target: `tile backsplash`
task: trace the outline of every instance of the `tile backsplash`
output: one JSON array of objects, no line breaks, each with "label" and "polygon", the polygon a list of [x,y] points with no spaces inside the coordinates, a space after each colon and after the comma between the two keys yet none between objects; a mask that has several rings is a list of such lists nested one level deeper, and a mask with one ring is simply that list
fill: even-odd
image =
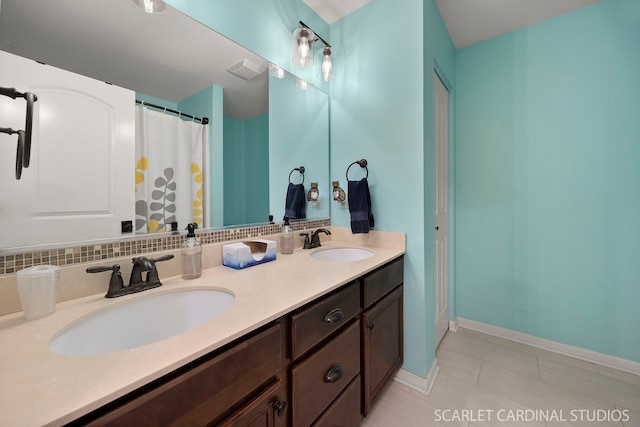
[{"label": "tile backsplash", "polygon": [[[162,236],[156,237],[148,235],[104,243],[88,244],[37,251],[7,254],[0,254],[0,276],[15,274],[18,271],[31,266],[44,264],[63,266],[103,260],[152,252],[179,249],[186,238],[186,234],[178,235],[163,234]],[[267,224],[244,227],[197,231],[197,237],[203,245],[276,234],[282,232],[282,224]],[[292,223],[293,231],[312,228],[330,226],[330,218],[314,220],[300,221]]]}]

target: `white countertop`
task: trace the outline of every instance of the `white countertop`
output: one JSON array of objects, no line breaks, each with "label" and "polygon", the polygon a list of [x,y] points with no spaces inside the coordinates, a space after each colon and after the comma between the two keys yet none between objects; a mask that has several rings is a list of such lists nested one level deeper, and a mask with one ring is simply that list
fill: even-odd
[{"label": "white countertop", "polygon": [[[371,258],[349,262],[328,262],[314,259],[308,255],[314,251],[334,247],[356,247],[356,245],[332,241],[315,250],[297,250],[291,255],[278,254],[275,261],[240,270],[221,266],[204,270],[200,279],[184,280],[179,277],[161,278],[164,286],[137,294],[107,300],[102,294],[59,303],[53,315],[30,321],[25,320],[21,312],[0,317],[0,426],[26,426],[63,425],[108,403],[244,335],[321,296],[403,254],[405,246],[392,248],[364,245],[375,254]],[[213,288],[228,290],[236,296],[231,307],[220,316],[199,327],[175,337],[134,349],[93,356],[66,356],[53,353],[48,348],[51,339],[69,324],[94,312],[137,299],[174,290]]]}]

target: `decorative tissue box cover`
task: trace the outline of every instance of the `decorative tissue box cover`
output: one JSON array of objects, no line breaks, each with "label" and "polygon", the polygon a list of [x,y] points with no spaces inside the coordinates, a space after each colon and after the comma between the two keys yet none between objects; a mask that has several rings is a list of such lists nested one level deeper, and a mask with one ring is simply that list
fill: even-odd
[{"label": "decorative tissue box cover", "polygon": [[260,239],[258,240],[248,241],[223,245],[223,265],[236,269],[242,269],[267,262],[272,261],[276,259],[276,241]]}]

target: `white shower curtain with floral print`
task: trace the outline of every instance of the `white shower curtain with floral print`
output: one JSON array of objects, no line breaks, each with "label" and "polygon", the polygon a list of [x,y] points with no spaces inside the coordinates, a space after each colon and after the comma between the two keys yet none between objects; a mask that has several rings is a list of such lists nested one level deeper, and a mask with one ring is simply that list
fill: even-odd
[{"label": "white shower curtain with floral print", "polygon": [[195,222],[201,228],[204,223],[204,193],[203,189],[204,175],[204,149],[208,136],[208,126],[192,121],[184,120],[176,116],[152,110],[143,106],[136,106],[136,140],[135,144],[136,164],[136,232],[153,233],[171,230],[171,223],[177,222],[179,231],[185,229],[188,223]]}]

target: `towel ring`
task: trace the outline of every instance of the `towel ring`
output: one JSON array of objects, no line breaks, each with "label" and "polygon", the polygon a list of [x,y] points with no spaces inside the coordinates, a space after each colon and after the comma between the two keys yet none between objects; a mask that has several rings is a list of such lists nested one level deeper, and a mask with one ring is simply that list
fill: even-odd
[{"label": "towel ring", "polygon": [[366,169],[366,175],[365,179],[369,178],[368,177],[368,166],[367,168],[368,163],[366,159],[362,159],[358,161],[356,161],[354,162],[349,165],[346,171],[346,177],[348,182],[349,180],[348,174],[350,167],[356,164],[357,164],[362,168]]},{"label": "towel ring", "polygon": [[304,184],[304,179],[305,167],[303,166],[298,167],[300,168],[295,168],[290,172],[289,177],[289,183],[293,183],[291,181],[291,176],[294,171],[299,171],[302,176],[302,184]]}]

